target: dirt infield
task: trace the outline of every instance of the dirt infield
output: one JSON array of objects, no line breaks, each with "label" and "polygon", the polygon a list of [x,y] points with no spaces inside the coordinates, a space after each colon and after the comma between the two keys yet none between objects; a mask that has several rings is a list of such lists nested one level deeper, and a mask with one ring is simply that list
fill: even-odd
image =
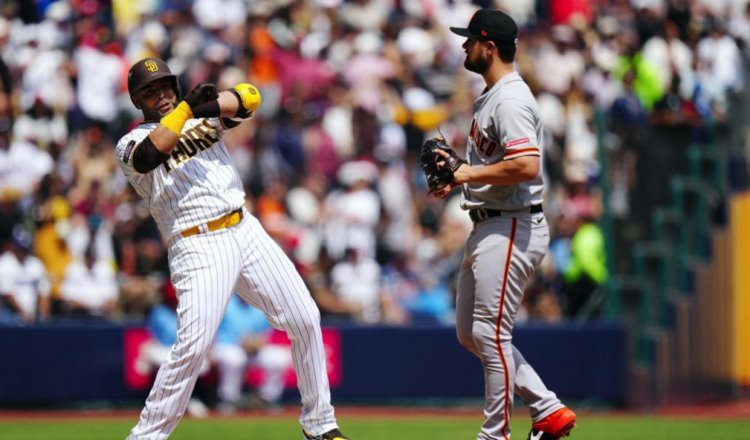
[{"label": "dirt infield", "polygon": [[[680,418],[717,420],[750,419],[750,400],[712,405],[677,406],[667,407],[651,412],[620,410],[613,411],[577,410],[580,415],[589,414],[598,416],[625,417],[633,415],[648,415],[667,418]],[[336,406],[337,417],[376,418],[412,418],[416,417],[435,418],[462,418],[477,419],[481,417],[481,407],[458,407],[454,408],[403,406]],[[0,409],[0,421],[39,420],[49,420],[53,421],[94,419],[113,420],[134,420],[138,418],[140,409],[107,410],[40,410]],[[240,412],[228,418],[295,418],[299,416],[299,406],[291,405],[274,412],[252,411]],[[212,413],[211,416],[227,418],[227,416]]]}]

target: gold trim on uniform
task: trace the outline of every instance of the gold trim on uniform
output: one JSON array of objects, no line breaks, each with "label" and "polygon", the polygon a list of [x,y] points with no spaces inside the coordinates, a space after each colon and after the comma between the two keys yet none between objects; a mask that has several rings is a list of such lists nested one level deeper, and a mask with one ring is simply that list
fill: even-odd
[{"label": "gold trim on uniform", "polygon": [[190,236],[208,232],[212,232],[218,230],[231,227],[237,225],[243,218],[242,209],[237,209],[229,214],[203,224],[199,225],[184,230],[179,234],[183,237],[188,237]]}]

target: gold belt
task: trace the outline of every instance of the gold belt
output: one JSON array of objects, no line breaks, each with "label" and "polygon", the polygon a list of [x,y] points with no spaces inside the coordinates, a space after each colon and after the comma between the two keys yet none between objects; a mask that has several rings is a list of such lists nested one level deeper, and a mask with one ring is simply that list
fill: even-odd
[{"label": "gold belt", "polygon": [[187,237],[201,233],[210,232],[231,227],[237,224],[241,221],[243,216],[242,209],[238,209],[226,215],[201,225],[194,226],[184,230],[179,234],[183,237]]}]

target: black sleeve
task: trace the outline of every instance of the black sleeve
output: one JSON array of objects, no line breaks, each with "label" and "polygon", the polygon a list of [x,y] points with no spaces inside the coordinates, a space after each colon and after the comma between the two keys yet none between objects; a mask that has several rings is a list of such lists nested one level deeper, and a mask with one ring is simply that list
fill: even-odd
[{"label": "black sleeve", "polygon": [[230,129],[240,125],[241,121],[232,120],[231,118],[222,117],[221,119],[221,123],[225,129]]},{"label": "black sleeve", "polygon": [[136,171],[144,174],[151,171],[160,165],[169,158],[170,155],[160,152],[156,147],[148,136],[140,143],[136,146],[133,155],[133,166]]}]

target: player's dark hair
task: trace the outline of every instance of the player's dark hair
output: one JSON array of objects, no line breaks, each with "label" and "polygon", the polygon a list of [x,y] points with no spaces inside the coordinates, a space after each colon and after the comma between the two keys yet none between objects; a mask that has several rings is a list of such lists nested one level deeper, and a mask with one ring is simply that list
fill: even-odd
[{"label": "player's dark hair", "polygon": [[510,44],[507,42],[493,41],[498,51],[499,56],[501,60],[505,63],[512,63],[514,60],[516,52],[516,44]]}]

